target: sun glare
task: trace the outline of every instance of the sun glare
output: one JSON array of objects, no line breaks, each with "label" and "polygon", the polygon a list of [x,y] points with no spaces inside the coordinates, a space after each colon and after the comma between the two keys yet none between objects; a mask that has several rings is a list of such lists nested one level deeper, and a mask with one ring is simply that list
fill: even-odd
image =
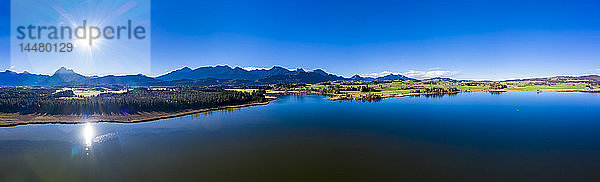
[{"label": "sun glare", "polygon": [[86,147],[91,147],[93,142],[93,140],[95,133],[94,129],[91,123],[86,123],[83,128],[82,133]]},{"label": "sun glare", "polygon": [[[95,51],[101,51],[101,49],[103,42],[104,42],[102,38],[94,39],[92,40],[94,41],[90,41],[89,38],[85,38],[87,39],[73,39],[73,41],[72,43],[76,49],[77,50],[88,54],[88,56],[92,56]],[[81,34],[81,31],[79,31],[78,34]]]}]

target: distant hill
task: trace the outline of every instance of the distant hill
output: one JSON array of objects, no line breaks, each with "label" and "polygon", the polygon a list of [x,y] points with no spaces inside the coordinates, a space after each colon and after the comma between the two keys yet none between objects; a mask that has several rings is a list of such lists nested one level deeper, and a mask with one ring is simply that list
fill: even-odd
[{"label": "distant hill", "polygon": [[399,80],[403,81],[408,80],[417,80],[415,79],[414,79],[407,77],[403,75],[397,74],[390,74],[388,75],[376,78],[375,79],[375,80],[382,81]]},{"label": "distant hill", "polygon": [[43,81],[41,85],[58,85],[81,84],[85,84],[90,78],[84,76],[77,73],[70,69],[64,67],[59,68],[54,74],[47,79]]},{"label": "distant hill", "polygon": [[548,81],[565,82],[584,81],[600,81],[600,76],[598,75],[587,75],[585,76],[560,76],[541,78],[519,79],[511,80],[505,80],[508,81]]},{"label": "distant hill", "polygon": [[7,70],[3,72],[0,72],[0,86],[30,86],[39,85],[45,80],[49,78],[51,76],[46,75],[42,75],[27,73],[29,72],[18,73]]},{"label": "distant hill", "polygon": [[[580,80],[587,80],[596,81],[600,81],[600,76],[598,75],[588,75],[586,76],[573,77]],[[569,77],[564,77],[567,78]]]},{"label": "distant hill", "polygon": [[191,80],[188,79],[184,80],[164,81],[160,81],[156,83],[148,85],[149,86],[230,86],[251,85],[256,85],[257,83],[253,81],[236,79],[223,79],[205,78],[207,79]]},{"label": "distant hill", "polygon": [[350,78],[349,79],[349,80],[356,81],[395,81],[397,80],[402,81],[411,80],[415,80],[417,79],[410,78],[403,75],[397,74],[390,74],[388,75],[374,78],[370,77],[362,77],[358,75],[355,75]]},{"label": "distant hill", "polygon": [[154,78],[148,77],[144,75],[140,74],[136,75],[117,76],[111,75],[102,77],[94,78],[91,79],[87,82],[91,85],[117,85],[138,86],[150,86],[158,84],[163,81]]},{"label": "distant hill", "polygon": [[358,75],[355,75],[351,77],[350,80],[355,81],[374,81],[375,79],[376,78],[366,77],[362,77]]},{"label": "distant hill", "polygon": [[334,74],[329,74],[319,69],[309,72],[298,72],[291,74],[279,74],[270,76],[257,80],[258,83],[274,84],[275,83],[315,83],[331,81],[348,80],[340,76],[332,75]]},{"label": "distant hill", "polygon": [[157,79],[165,81],[186,80],[184,79],[194,80],[205,79],[209,78],[220,79],[242,79],[247,80],[254,81],[265,78],[270,76],[281,75],[293,75],[293,74],[305,72],[304,70],[300,69],[293,71],[291,71],[282,67],[275,66],[270,69],[264,70],[253,70],[249,71],[238,67],[234,68],[227,66],[216,66],[212,67],[201,67],[193,70],[187,67],[177,70],[171,72],[161,76],[157,77]]},{"label": "distant hill", "polygon": [[460,80],[457,80],[449,78],[435,77],[436,78],[432,78],[421,80],[424,81],[430,81],[445,82],[460,82]]}]

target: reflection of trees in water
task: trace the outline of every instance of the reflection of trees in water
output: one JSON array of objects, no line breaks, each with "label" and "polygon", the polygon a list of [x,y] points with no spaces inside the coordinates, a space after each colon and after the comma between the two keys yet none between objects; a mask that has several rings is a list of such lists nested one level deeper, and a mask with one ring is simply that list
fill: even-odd
[{"label": "reflection of trees in water", "polygon": [[358,101],[365,102],[370,102],[368,103],[373,102],[379,102],[383,99],[380,97],[374,97],[372,98],[367,98],[361,99]]},{"label": "reflection of trees in water", "polygon": [[[204,116],[210,116],[214,114],[215,112],[226,113],[230,113],[241,110],[241,107],[237,107],[233,108],[227,108],[216,110],[212,110],[204,112],[203,111]],[[197,116],[198,116],[198,114],[194,114]]]},{"label": "reflection of trees in water", "polygon": [[230,108],[226,108],[215,110],[211,110],[203,112],[197,112],[199,113],[191,114],[183,117],[187,117],[193,119],[206,116],[211,116],[217,113],[226,113],[224,114],[232,113],[238,111],[239,111],[244,107],[234,107]]},{"label": "reflection of trees in water", "polygon": [[489,91],[490,94],[495,95],[499,95],[507,91]]},{"label": "reflection of trees in water", "polygon": [[454,96],[458,94],[459,93],[426,93],[428,94],[413,95],[409,97],[419,97],[434,98],[446,96]]},{"label": "reflection of trees in water", "polygon": [[[460,92],[449,92],[445,93],[426,93],[415,95],[410,95],[407,97],[420,97],[433,98],[437,98],[447,96],[454,96],[458,94]],[[382,97],[377,95],[379,97],[365,97],[350,99],[340,99],[337,101],[349,101],[354,102],[352,101],[361,102],[379,102],[383,99]]]},{"label": "reflection of trees in water", "polygon": [[370,102],[368,103],[375,102],[379,102],[383,99],[380,97],[375,97],[373,98],[357,98],[353,99],[349,98],[347,99],[338,99],[335,101],[342,102],[346,102],[344,101],[353,102]]},{"label": "reflection of trees in water", "polygon": [[349,97],[339,99],[335,99],[340,102],[344,101],[355,102],[353,101],[360,102],[380,102],[383,98],[380,96],[376,96],[378,97],[359,97],[355,98]]}]

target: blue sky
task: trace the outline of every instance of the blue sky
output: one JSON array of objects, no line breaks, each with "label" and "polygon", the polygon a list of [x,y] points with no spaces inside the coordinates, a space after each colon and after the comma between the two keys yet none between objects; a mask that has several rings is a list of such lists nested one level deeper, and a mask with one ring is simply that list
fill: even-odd
[{"label": "blue sky", "polygon": [[[400,73],[415,77],[443,76],[464,79],[504,79],[560,75],[600,74],[600,1],[449,1],[439,2],[418,0],[414,1],[234,1],[223,0],[181,1],[152,0],[152,34],[151,71],[154,76],[185,66],[194,67],[221,64],[233,66],[262,68],[278,65],[290,68],[301,68],[309,69],[322,68],[328,72],[345,76],[360,75],[379,75],[383,73]],[[0,5],[0,65],[4,70],[10,67],[8,44],[9,29],[8,2],[3,0]]]},{"label": "blue sky", "polygon": [[10,42],[9,35],[10,37],[10,1],[8,0],[0,0],[0,70],[4,70],[10,67],[10,50],[9,46]]}]

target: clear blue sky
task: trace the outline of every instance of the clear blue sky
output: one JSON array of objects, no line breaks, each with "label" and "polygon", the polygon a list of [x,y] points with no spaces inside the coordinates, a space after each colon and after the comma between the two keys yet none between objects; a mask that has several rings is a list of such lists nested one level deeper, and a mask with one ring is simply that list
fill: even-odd
[{"label": "clear blue sky", "polygon": [[[152,0],[152,74],[157,75],[185,66],[194,67],[221,64],[244,67],[269,67],[276,65],[292,68],[301,67],[307,69],[322,68],[328,72],[341,75],[380,73],[384,71],[407,74],[417,77],[440,75],[463,79],[502,79],[560,75],[600,74],[600,1],[594,1],[449,1],[439,2],[418,0],[414,1],[262,1],[247,1],[211,0],[182,1]],[[2,0],[0,7],[0,65],[3,69],[10,68],[8,55],[9,7],[7,0]]]}]

